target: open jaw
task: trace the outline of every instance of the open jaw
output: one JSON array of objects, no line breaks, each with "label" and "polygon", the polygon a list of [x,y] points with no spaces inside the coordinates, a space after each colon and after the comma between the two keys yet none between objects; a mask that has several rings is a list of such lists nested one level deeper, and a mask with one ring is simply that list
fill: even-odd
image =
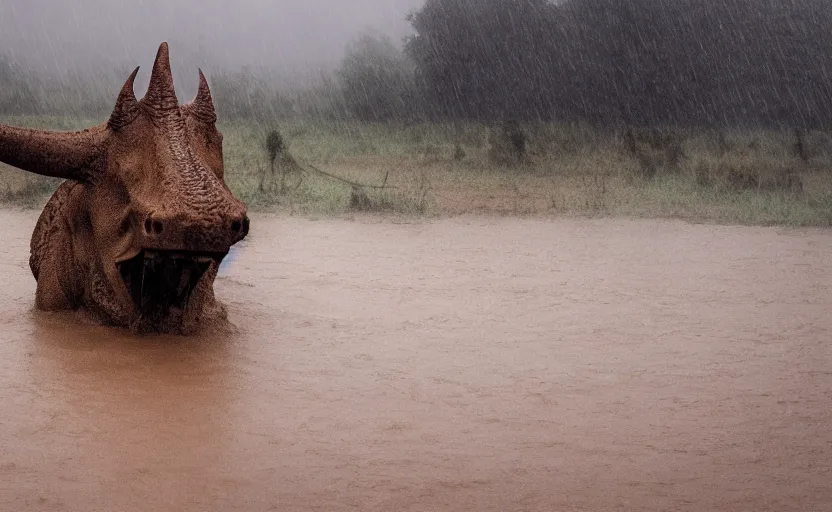
[{"label": "open jaw", "polygon": [[186,251],[168,251],[143,249],[134,257],[117,264],[120,275],[128,291],[136,309],[141,315],[156,314],[166,315],[176,310],[180,312],[186,308],[193,292],[200,280],[212,263],[220,264],[227,253],[196,252]]}]

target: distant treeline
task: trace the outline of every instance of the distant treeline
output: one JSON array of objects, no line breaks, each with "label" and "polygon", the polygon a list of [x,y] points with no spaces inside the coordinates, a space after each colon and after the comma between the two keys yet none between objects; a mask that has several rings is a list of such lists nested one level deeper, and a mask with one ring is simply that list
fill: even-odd
[{"label": "distant treeline", "polygon": [[418,35],[406,43],[406,53],[415,62],[418,81],[433,113],[474,118],[509,116],[588,120],[595,123],[622,122],[632,124],[778,124],[824,126],[832,125],[832,2],[828,0],[567,0],[556,5],[544,0],[428,0],[423,8],[409,18]]},{"label": "distant treeline", "polygon": [[[399,46],[384,37],[365,33],[348,48],[339,70],[321,76],[317,84],[302,90],[280,90],[248,70],[210,74],[217,107],[225,117],[264,118],[309,117],[373,121],[468,120],[580,120],[599,125],[619,124],[740,125],[778,125],[832,129],[832,0],[566,0],[556,3],[545,0],[427,0],[422,8],[406,16],[416,33]],[[52,87],[42,87],[43,77],[32,76],[0,59],[0,113],[58,113],[66,110],[103,112],[110,107],[123,77],[111,86],[96,77],[95,87],[80,78],[47,81]]]}]

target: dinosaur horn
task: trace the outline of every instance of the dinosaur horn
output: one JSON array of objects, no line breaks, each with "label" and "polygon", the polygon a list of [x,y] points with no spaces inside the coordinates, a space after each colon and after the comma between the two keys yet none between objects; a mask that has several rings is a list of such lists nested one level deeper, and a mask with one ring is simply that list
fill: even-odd
[{"label": "dinosaur horn", "polygon": [[134,82],[140,67],[137,67],[128,78],[122,88],[108,122],[111,129],[117,130],[131,123],[139,114],[140,108],[134,92]]},{"label": "dinosaur horn", "polygon": [[134,81],[139,69],[138,66],[131,74],[123,86],[111,115],[106,125],[79,132],[64,132],[46,131],[0,125],[0,161],[23,170],[46,176],[83,181],[93,180],[95,174],[100,167],[101,157],[106,146],[107,134],[105,129],[118,130],[131,122],[139,115],[140,107],[133,90]]},{"label": "dinosaur horn", "polygon": [[86,182],[93,181],[101,165],[102,157],[107,144],[107,128],[102,126],[78,132],[62,132],[38,130],[4,125],[0,125],[0,162],[31,172],[45,176],[75,180]]},{"label": "dinosaur horn", "polygon": [[208,124],[215,123],[217,119],[209,86],[206,78],[200,68],[199,70],[199,84],[196,96],[189,106],[190,110],[197,119]]},{"label": "dinosaur horn", "polygon": [[174,86],[171,70],[169,56],[168,44],[164,41],[160,46],[152,69],[149,86],[142,103],[154,114],[162,114],[178,107],[178,102]]}]

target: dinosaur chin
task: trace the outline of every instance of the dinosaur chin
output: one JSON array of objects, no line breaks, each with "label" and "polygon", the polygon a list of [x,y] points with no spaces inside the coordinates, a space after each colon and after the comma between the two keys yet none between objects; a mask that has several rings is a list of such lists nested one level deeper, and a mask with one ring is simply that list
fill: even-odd
[{"label": "dinosaur chin", "polygon": [[143,249],[133,258],[117,263],[120,276],[127,289],[135,307],[142,317],[167,317],[185,310],[197,285],[214,262],[218,267],[227,253],[176,251],[167,251]]}]

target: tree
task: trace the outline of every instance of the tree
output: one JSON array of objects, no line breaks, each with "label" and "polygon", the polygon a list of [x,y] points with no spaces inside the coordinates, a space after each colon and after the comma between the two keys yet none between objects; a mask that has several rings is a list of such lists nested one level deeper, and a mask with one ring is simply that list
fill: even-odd
[{"label": "tree", "polygon": [[548,93],[552,85],[551,70],[555,68],[559,56],[554,46],[551,19],[556,11],[546,0],[427,0],[422,9],[409,15],[408,20],[417,33],[406,42],[405,52],[416,62],[419,80],[436,112],[446,116],[476,118],[528,117],[551,110],[551,98]]},{"label": "tree", "polygon": [[275,119],[287,115],[291,110],[291,104],[274,90],[268,83],[258,76],[248,67],[244,66],[240,71],[231,73],[223,72],[212,74],[211,79],[211,87],[219,115],[224,118],[247,118],[262,121]]},{"label": "tree", "polygon": [[38,94],[38,90],[32,86],[32,78],[26,74],[17,64],[0,55],[0,114],[37,114],[42,112],[44,106],[42,94]]},{"label": "tree", "polygon": [[367,121],[410,120],[419,114],[419,100],[414,81],[414,71],[413,66],[406,57],[386,36],[366,33],[361,35],[349,45],[338,73],[344,103],[349,112],[356,118]]},{"label": "tree", "polygon": [[832,11],[829,0],[791,0],[787,2],[747,0],[564,0],[556,5],[545,0],[427,0],[423,7],[407,17],[417,34],[407,41],[405,50],[415,63],[420,86],[434,113],[444,117],[537,119],[541,118],[582,119],[598,124],[614,122],[647,125],[671,123],[832,126],[832,72],[826,63],[832,51]]}]

